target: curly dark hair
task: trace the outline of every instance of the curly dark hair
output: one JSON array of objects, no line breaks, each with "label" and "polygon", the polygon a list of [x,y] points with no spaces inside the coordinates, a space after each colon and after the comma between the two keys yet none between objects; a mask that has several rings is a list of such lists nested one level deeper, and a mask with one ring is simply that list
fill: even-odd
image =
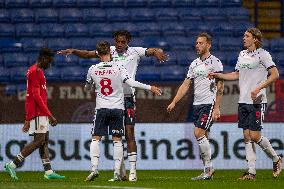
[{"label": "curly dark hair", "polygon": [[48,48],[44,47],[45,48],[41,48],[39,52],[38,59],[38,61],[42,61],[40,60],[48,58],[53,58],[55,54],[55,52]]},{"label": "curly dark hair", "polygon": [[125,36],[128,42],[131,40],[131,35],[129,31],[125,30],[119,30],[114,32],[113,33],[113,38],[115,39],[119,36]]}]

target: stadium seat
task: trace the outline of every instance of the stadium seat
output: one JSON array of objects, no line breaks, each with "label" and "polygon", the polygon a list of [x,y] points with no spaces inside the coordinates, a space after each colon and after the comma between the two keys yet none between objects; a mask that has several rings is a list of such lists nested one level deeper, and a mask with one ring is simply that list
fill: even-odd
[{"label": "stadium seat", "polygon": [[10,78],[12,82],[25,82],[26,80],[26,73],[28,69],[28,67],[13,67],[15,68],[10,68],[10,77],[12,78]]},{"label": "stadium seat", "polygon": [[283,53],[284,49],[284,38],[277,38],[272,40],[271,41],[271,50],[274,52],[278,52],[282,51]]},{"label": "stadium seat", "polygon": [[93,65],[98,64],[100,61],[101,60],[97,58],[93,58],[91,59],[79,59],[79,66],[88,68]]},{"label": "stadium seat", "polygon": [[38,52],[31,52],[28,54],[29,62],[29,66],[30,66],[36,63],[38,56]]},{"label": "stadium seat", "polygon": [[126,22],[130,20],[130,16],[128,11],[125,11],[125,9],[119,8],[115,8],[113,9],[108,9],[106,10],[107,14],[107,20],[110,22]]},{"label": "stadium seat", "polygon": [[162,31],[163,36],[167,37],[170,36],[185,36],[185,30],[183,25],[178,23],[179,22],[169,22],[171,23],[165,22],[160,22],[159,24]]},{"label": "stadium seat", "polygon": [[203,8],[198,10],[200,11],[202,15],[204,20],[209,22],[223,22],[227,20],[227,16],[226,15],[222,10],[223,9],[218,8],[214,8],[210,7],[211,8]]},{"label": "stadium seat", "polygon": [[29,0],[6,0],[6,4],[5,2],[7,8],[23,8],[28,7],[29,3]]},{"label": "stadium seat", "polygon": [[160,71],[161,75],[161,80],[164,81],[180,81],[184,80],[187,72],[188,71],[186,67],[178,66],[171,66],[167,67],[161,67]]},{"label": "stadium seat", "polygon": [[249,13],[248,9],[243,8],[239,7],[238,8],[234,7],[230,8],[224,8],[222,9],[228,18],[230,20],[234,22],[235,21],[249,21]]},{"label": "stadium seat", "polygon": [[136,9],[131,9],[131,21],[134,22],[139,22],[143,21],[141,22],[154,21],[155,19],[155,12],[150,9],[144,8],[134,8]]},{"label": "stadium seat", "polygon": [[4,23],[6,24],[0,24],[0,37],[15,37],[15,26],[12,24]]},{"label": "stadium seat", "polygon": [[89,7],[87,8],[92,7],[100,7],[100,0],[77,0],[78,7]]},{"label": "stadium seat", "polygon": [[271,47],[270,46],[270,40],[266,39],[262,39],[263,48],[266,50],[270,51]]},{"label": "stadium seat", "polygon": [[35,21],[38,23],[52,22],[56,23],[58,20],[58,14],[56,10],[54,9],[49,8],[47,9],[36,9],[35,12]]},{"label": "stadium seat", "polygon": [[159,21],[177,21],[179,18],[178,12],[175,9],[171,8],[158,8],[160,9],[155,9],[156,15],[156,20]]},{"label": "stadium seat", "polygon": [[147,5],[147,1],[143,0],[125,0],[125,5],[127,8],[132,7],[146,7]]},{"label": "stadium seat", "polygon": [[112,35],[113,29],[111,25],[112,24],[100,23],[96,23],[98,24],[93,24],[89,25],[89,32],[91,36],[96,37],[111,37]]},{"label": "stadium seat", "polygon": [[60,37],[64,36],[65,30],[64,26],[61,24],[40,24],[40,28],[42,37]]},{"label": "stadium seat", "polygon": [[220,0],[220,6],[223,7],[241,7],[242,5],[242,0]]},{"label": "stadium seat", "polygon": [[16,85],[17,89],[17,92],[22,92],[27,90],[27,86],[26,83],[21,83],[23,84],[18,84]]},{"label": "stadium seat", "polygon": [[235,38],[225,37],[221,37],[223,38],[219,38],[219,49],[222,51],[238,51],[242,50],[242,42],[243,42],[242,38]]},{"label": "stadium seat", "polygon": [[255,26],[251,23],[247,21],[235,21],[233,22],[232,22],[234,29],[234,36],[238,37],[242,37],[244,33],[248,28],[253,27]]},{"label": "stadium seat", "polygon": [[14,9],[11,14],[11,18],[13,23],[30,22],[30,23],[34,22],[34,12],[30,9]]},{"label": "stadium seat", "polygon": [[179,50],[193,50],[194,48],[196,39],[195,38],[181,37],[166,37],[166,40],[169,45],[170,45],[171,49],[176,51]]},{"label": "stadium seat", "polygon": [[[9,96],[14,95],[18,94],[17,93],[17,85],[11,84],[7,85],[5,87],[5,95]],[[1,72],[0,75],[0,79],[2,82],[1,77]],[[9,76],[11,75],[9,74],[8,74]],[[1,67],[0,69],[1,71]]]},{"label": "stadium seat", "polygon": [[135,24],[130,22],[125,22],[127,23],[113,23],[112,25],[113,31],[118,30],[128,30],[131,34],[133,37],[137,37],[139,34],[139,30]]},{"label": "stadium seat", "polygon": [[79,23],[75,24],[70,24],[66,25],[65,30],[65,37],[87,37],[89,36],[89,32],[88,27],[84,24]]},{"label": "stadium seat", "polygon": [[124,0],[104,0],[102,1],[101,2],[101,7],[124,7]]},{"label": "stadium seat", "polygon": [[83,19],[83,14],[81,10],[80,9],[70,8],[66,8],[64,9],[60,9],[59,14],[59,18],[60,22],[81,22]]},{"label": "stadium seat", "polygon": [[222,63],[223,65],[227,64],[227,56],[224,52],[220,51],[215,51],[211,52],[211,54],[218,58]]},{"label": "stadium seat", "polygon": [[53,6],[58,7],[76,7],[77,5],[77,0],[53,0]]},{"label": "stadium seat", "polygon": [[169,49],[169,45],[166,40],[162,39],[164,38],[150,37],[144,37],[143,39],[142,37],[143,45],[144,43],[145,47],[152,48],[161,48],[165,50],[168,50]]},{"label": "stadium seat", "polygon": [[8,68],[4,67],[0,67],[0,79],[1,83],[4,82],[9,82],[10,80],[10,70]]},{"label": "stadium seat", "polygon": [[160,70],[159,72],[160,66],[159,68],[154,66],[142,66],[137,70],[136,79],[136,80],[141,81],[160,81]]},{"label": "stadium seat", "polygon": [[[140,59],[139,66],[153,66],[154,65],[154,61],[157,61],[156,58],[150,57],[143,57]],[[140,45],[142,44],[138,45],[136,46],[142,46]]]},{"label": "stadium seat", "polygon": [[29,65],[29,61],[28,56],[21,53],[7,53],[9,54],[4,54],[4,65],[7,67],[14,67],[19,66],[24,67],[22,66],[27,66]]},{"label": "stadium seat", "polygon": [[129,46],[136,47],[141,47],[139,46],[143,45],[143,38],[135,37],[136,38],[132,38],[129,44]]},{"label": "stadium seat", "polygon": [[53,4],[53,0],[29,0],[30,4],[30,7],[37,8],[41,7],[42,8],[52,7]]},{"label": "stadium seat", "polygon": [[5,7],[5,0],[0,0],[0,7]]},{"label": "stadium seat", "polygon": [[226,56],[227,62],[228,63],[224,64],[235,68],[235,66],[236,66],[239,54],[239,51],[234,51],[233,52],[229,52],[225,53],[223,52]]},{"label": "stadium seat", "polygon": [[6,9],[0,9],[0,23],[10,22],[10,11],[9,11]]},{"label": "stadium seat", "polygon": [[4,56],[0,55],[0,67],[3,67],[4,65],[3,57]]},{"label": "stadium seat", "polygon": [[42,47],[46,47],[47,45],[45,41],[41,38],[22,38],[20,41],[22,44],[24,52],[35,52],[39,51]]},{"label": "stadium seat", "polygon": [[71,38],[71,44],[72,48],[81,49],[90,50],[94,50],[96,47],[96,41],[92,38]]},{"label": "stadium seat", "polygon": [[101,22],[105,22],[106,20],[107,19],[105,10],[101,9],[96,9],[92,8],[94,9],[83,9],[83,18],[84,22],[95,22],[93,23]]},{"label": "stadium seat", "polygon": [[171,5],[171,0],[148,0],[148,6],[153,8],[154,7],[170,7]]},{"label": "stadium seat", "polygon": [[28,24],[17,24],[16,27],[16,36],[19,37],[40,37],[41,35],[41,33],[40,26],[35,24],[30,24],[30,23]]},{"label": "stadium seat", "polygon": [[232,24],[227,22],[223,22],[223,24],[217,24],[211,25],[210,30],[214,37],[234,37],[234,28]]},{"label": "stadium seat", "polygon": [[54,57],[54,61],[53,65],[57,67],[63,67],[76,66],[78,63],[78,57],[74,56],[71,55],[67,56],[56,54]]},{"label": "stadium seat", "polygon": [[3,38],[5,39],[0,39],[0,52],[19,52],[23,49],[20,48],[22,48],[22,44],[18,41],[12,38]]},{"label": "stadium seat", "polygon": [[72,67],[64,67],[62,70],[62,74],[61,76],[63,81],[85,81],[87,73],[86,69],[83,68],[78,66],[74,66]]},{"label": "stadium seat", "polygon": [[178,10],[180,18],[183,21],[202,21],[202,16],[201,12],[197,9],[189,8],[179,8]]},{"label": "stadium seat", "polygon": [[154,22],[146,22],[144,23],[144,22],[142,23],[137,25],[139,33],[140,38],[141,37],[150,36],[160,36],[160,28],[158,24]]},{"label": "stadium seat", "polygon": [[177,59],[177,63],[182,66],[184,67],[186,66],[188,67],[191,63],[191,62],[197,58],[197,54],[193,51],[178,51],[177,54],[178,54]]},{"label": "stadium seat", "polygon": [[45,75],[47,82],[52,81],[61,81],[61,75],[62,69],[63,69],[65,68],[56,67],[52,67],[50,68],[45,71]]},{"label": "stadium seat", "polygon": [[172,3],[173,6],[176,7],[194,7],[195,5],[195,0],[173,0]]},{"label": "stadium seat", "polygon": [[71,43],[69,39],[59,38],[53,38],[51,40],[50,38],[47,42],[48,44],[49,45],[47,46],[53,50],[57,50],[55,51],[59,50],[66,49],[71,47]]},{"label": "stadium seat", "polygon": [[195,0],[195,5],[199,7],[218,7],[220,6],[219,1],[220,0]]}]

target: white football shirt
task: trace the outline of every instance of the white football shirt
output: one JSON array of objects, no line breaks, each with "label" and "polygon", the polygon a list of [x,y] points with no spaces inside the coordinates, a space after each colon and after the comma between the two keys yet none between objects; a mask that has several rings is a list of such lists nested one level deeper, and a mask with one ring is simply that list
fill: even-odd
[{"label": "white football shirt", "polygon": [[211,54],[209,57],[202,61],[200,58],[195,59],[190,65],[189,68],[187,75],[187,79],[193,79],[194,85],[194,100],[193,105],[210,104],[211,104],[215,101],[216,95],[216,90],[215,79],[210,79],[208,78],[208,74],[212,72],[223,72],[223,66],[220,60]]},{"label": "white football shirt", "polygon": [[254,102],[251,98],[251,93],[260,83],[265,81],[267,79],[268,71],[270,68],[275,67],[275,63],[274,63],[270,54],[265,50],[261,48],[259,48],[255,50],[250,52],[251,51],[245,50],[241,51],[238,58],[238,61],[235,68],[239,73],[239,86],[240,90],[239,103],[252,104],[254,104],[267,103],[266,90],[265,88],[261,90],[257,97],[257,100]]}]

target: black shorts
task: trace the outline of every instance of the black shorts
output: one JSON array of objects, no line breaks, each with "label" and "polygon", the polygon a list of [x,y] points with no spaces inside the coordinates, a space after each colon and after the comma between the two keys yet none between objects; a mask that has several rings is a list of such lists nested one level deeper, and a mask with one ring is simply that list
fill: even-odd
[{"label": "black shorts", "polygon": [[195,127],[201,128],[202,129],[206,131],[210,131],[210,127],[211,127],[213,123],[212,118],[212,116],[214,104],[205,104],[201,105],[193,105],[193,120]]},{"label": "black shorts", "polygon": [[135,125],[136,121],[136,111],[135,100],[135,96],[131,96],[133,97],[125,97],[124,100],[125,109],[124,112],[124,116],[125,120],[124,121],[125,125]]},{"label": "black shorts", "polygon": [[254,131],[261,131],[263,125],[264,115],[266,108],[266,104],[244,104],[240,103],[238,107],[238,127],[244,129],[244,130],[248,129]]},{"label": "black shorts", "polygon": [[123,110],[121,109],[107,109],[103,108],[101,109],[97,109],[95,113],[92,131],[91,134],[94,136],[105,136],[109,135],[118,136],[123,136],[124,134],[124,122],[123,124],[124,119]]}]

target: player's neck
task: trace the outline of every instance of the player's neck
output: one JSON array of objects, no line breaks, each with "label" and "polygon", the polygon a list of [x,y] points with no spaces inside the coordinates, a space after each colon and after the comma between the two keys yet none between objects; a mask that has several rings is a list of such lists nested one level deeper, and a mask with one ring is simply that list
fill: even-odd
[{"label": "player's neck", "polygon": [[209,57],[210,56],[210,52],[209,51],[200,56],[200,59],[203,61]]},{"label": "player's neck", "polygon": [[246,49],[250,52],[255,51],[257,49],[255,45],[252,45],[250,46]]},{"label": "player's neck", "polygon": [[104,55],[100,57],[100,60],[103,62],[109,62],[111,59],[109,55]]}]

